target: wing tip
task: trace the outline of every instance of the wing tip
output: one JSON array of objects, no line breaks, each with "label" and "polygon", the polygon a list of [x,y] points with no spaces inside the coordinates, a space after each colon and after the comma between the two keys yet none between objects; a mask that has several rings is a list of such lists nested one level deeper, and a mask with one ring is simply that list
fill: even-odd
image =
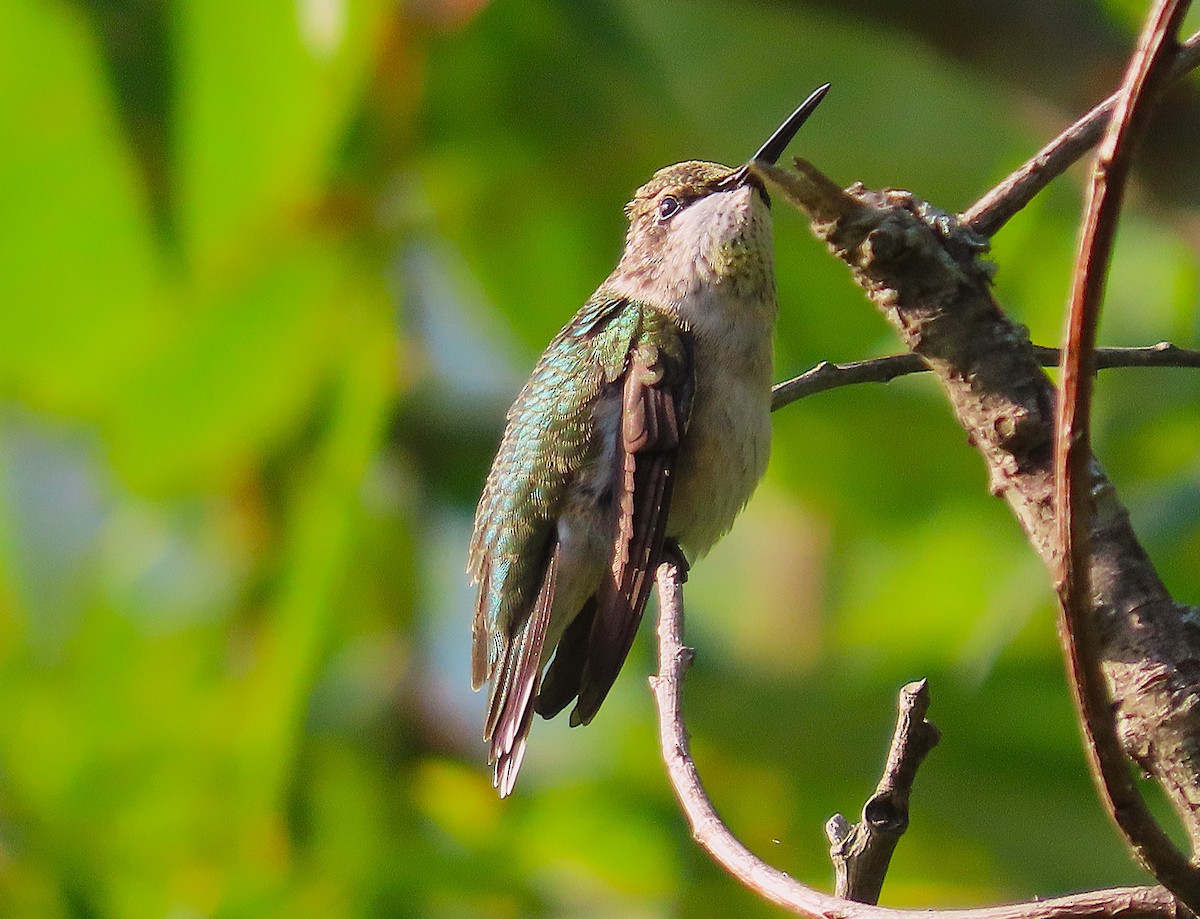
[{"label": "wing tip", "polygon": [[495,760],[493,775],[493,785],[502,799],[511,795],[515,787],[516,780],[523,761],[527,745],[525,737],[521,737],[510,751],[502,754]]},{"label": "wing tip", "polygon": [[488,677],[487,643],[486,638],[477,634],[474,638],[472,652],[471,684],[473,691],[478,691],[486,684]]},{"label": "wing tip", "polygon": [[[551,553],[536,602],[524,623],[505,645],[496,666],[490,668],[494,680],[485,721],[484,738],[490,745],[489,762],[494,766],[493,783],[503,798],[511,793],[525,754],[527,736],[530,730],[541,683],[541,657],[554,599],[558,566],[558,549],[556,545]],[[472,667],[479,668],[484,658],[477,641]],[[473,676],[481,672],[475,668]]]}]

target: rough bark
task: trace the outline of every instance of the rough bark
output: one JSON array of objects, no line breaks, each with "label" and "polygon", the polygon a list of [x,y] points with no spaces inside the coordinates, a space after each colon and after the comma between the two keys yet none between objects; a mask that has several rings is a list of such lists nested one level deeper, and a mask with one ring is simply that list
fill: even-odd
[{"label": "rough bark", "polygon": [[[808,164],[798,160],[799,178],[775,169],[770,176],[812,218],[814,230],[849,267],[855,279],[898,332],[905,345],[924,360],[938,378],[955,415],[986,464],[991,492],[1008,503],[1033,547],[1051,572],[1056,571],[1052,453],[1055,388],[1041,369],[1026,330],[1005,315],[990,290],[991,267],[980,260],[983,240],[905,191],[840,190]],[[1174,602],[1130,526],[1128,514],[1099,463],[1092,463],[1092,489],[1096,504],[1091,528],[1093,612],[1098,627],[1104,671],[1110,684],[1120,738],[1127,753],[1164,788],[1186,829],[1194,852],[1200,841],[1200,611]]]}]

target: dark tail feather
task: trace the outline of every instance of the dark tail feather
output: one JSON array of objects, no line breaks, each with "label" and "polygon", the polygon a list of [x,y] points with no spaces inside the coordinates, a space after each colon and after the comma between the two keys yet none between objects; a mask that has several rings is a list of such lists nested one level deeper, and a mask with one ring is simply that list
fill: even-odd
[{"label": "dark tail feather", "polygon": [[529,616],[510,639],[496,672],[485,726],[484,739],[490,742],[489,762],[494,763],[494,783],[502,796],[507,796],[513,788],[524,754],[526,739],[530,728],[539,679],[541,657],[555,592],[559,553],[557,545],[552,550],[538,595]]},{"label": "dark tail feather", "polygon": [[578,699],[570,717],[571,726],[587,725],[594,718],[612,686],[630,650],[644,607],[634,607],[624,595],[618,594],[611,597],[596,614],[589,636],[587,657],[579,676]]},{"label": "dark tail feather", "polygon": [[539,689],[535,705],[536,712],[548,720],[556,715],[579,694],[582,675],[587,657],[592,625],[596,610],[596,599],[593,595],[565,631]]}]

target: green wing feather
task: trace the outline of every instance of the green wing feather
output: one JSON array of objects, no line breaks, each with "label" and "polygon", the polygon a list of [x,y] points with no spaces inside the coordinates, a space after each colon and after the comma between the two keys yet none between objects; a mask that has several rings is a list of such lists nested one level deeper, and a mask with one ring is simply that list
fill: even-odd
[{"label": "green wing feather", "polygon": [[591,455],[592,408],[603,387],[623,374],[631,343],[641,328],[643,308],[623,299],[598,293],[577,313],[548,346],[508,413],[508,425],[477,509],[468,570],[480,590],[473,623],[474,638],[472,676],[476,689],[488,679],[502,655],[505,642],[528,616],[538,594],[549,553],[559,509],[570,482]]}]

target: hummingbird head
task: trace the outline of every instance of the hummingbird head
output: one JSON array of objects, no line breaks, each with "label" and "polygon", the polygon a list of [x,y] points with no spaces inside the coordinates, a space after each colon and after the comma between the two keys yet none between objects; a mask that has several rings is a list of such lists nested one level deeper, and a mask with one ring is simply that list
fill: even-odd
[{"label": "hummingbird head", "polygon": [[774,301],[770,200],[764,185],[750,165],[756,161],[775,163],[792,137],[826,94],[828,83],[812,94],[776,131],[747,164],[733,168],[714,163],[690,161],[660,169],[636,194],[626,208],[629,225],[624,254],[609,283],[617,292],[676,308],[697,291],[726,289],[738,299]]},{"label": "hummingbird head", "polygon": [[762,281],[771,274],[771,229],[768,198],[761,182],[749,172],[709,162],[690,161],[663,168],[639,189],[626,209],[629,225],[625,249],[618,272],[625,280],[641,288],[648,299],[678,303],[700,288]]}]

